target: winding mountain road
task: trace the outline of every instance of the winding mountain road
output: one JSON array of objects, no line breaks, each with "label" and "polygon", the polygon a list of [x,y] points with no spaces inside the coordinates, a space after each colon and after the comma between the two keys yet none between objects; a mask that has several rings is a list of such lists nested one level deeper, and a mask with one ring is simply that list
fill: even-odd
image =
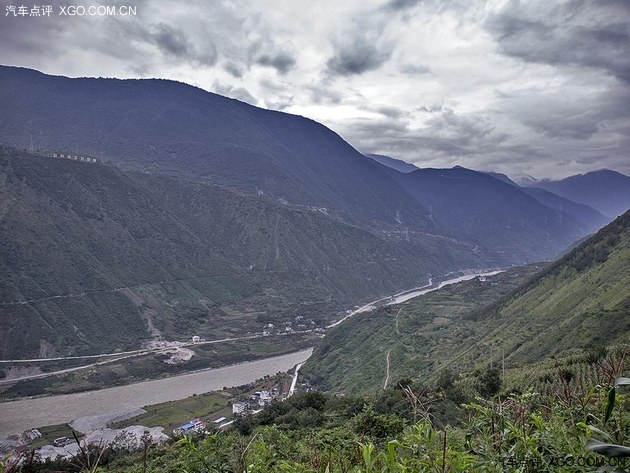
[{"label": "winding mountain road", "polygon": [[386,375],[384,383],[383,390],[387,389],[390,377],[390,357],[391,349],[389,349],[386,354]]},{"label": "winding mountain road", "polygon": [[[267,374],[272,374],[297,364],[291,387],[291,393],[295,391],[299,369],[312,352],[312,349],[287,355],[267,358],[238,365],[192,373],[163,379],[146,381],[129,385],[67,395],[60,395],[13,401],[1,402],[0,434],[12,433],[36,426],[62,423],[82,416],[109,413],[115,408],[134,408],[181,398],[194,394],[220,389],[224,386],[244,384]],[[368,303],[326,327],[333,328],[357,313],[371,311],[381,306],[398,304],[412,298],[479,275],[491,275],[501,271],[483,273],[473,270],[470,274],[444,281],[437,285],[427,285]],[[19,360],[0,360],[5,363],[27,363],[66,360],[85,358],[90,359],[108,357],[115,358],[68,369],[75,370],[119,360],[128,357],[160,352],[172,347],[135,350],[126,352],[43,359]],[[177,344],[181,347],[259,338],[263,334],[255,334],[247,336]],[[384,383],[384,389],[389,385],[391,366],[391,349],[386,354],[386,373]],[[44,373],[19,379],[29,379],[35,377],[50,376],[57,373]],[[312,329],[293,333],[310,333]],[[283,360],[279,365],[276,360]],[[278,334],[274,336],[282,336],[287,334]],[[15,378],[9,382],[16,382]]]}]

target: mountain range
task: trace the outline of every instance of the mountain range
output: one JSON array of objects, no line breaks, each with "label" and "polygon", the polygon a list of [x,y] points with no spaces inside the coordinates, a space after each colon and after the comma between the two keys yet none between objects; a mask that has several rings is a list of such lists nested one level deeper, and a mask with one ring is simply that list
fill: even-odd
[{"label": "mountain range", "polygon": [[108,165],[42,157],[4,147],[0,149],[0,194],[2,203],[0,241],[0,312],[3,322],[0,329],[0,353],[5,357],[79,353],[131,348],[148,337],[147,323],[167,338],[189,338],[193,333],[212,339],[262,330],[264,323],[280,323],[301,314],[323,323],[342,308],[360,301],[426,283],[428,273],[441,274],[463,267],[481,267],[485,261],[467,245],[438,235],[407,242],[377,234],[314,210],[240,194],[222,187],[127,170]]},{"label": "mountain range", "polygon": [[[125,80],[50,76],[30,69],[0,66],[0,99],[4,105],[0,120],[0,191],[2,198],[0,309],[3,323],[0,329],[0,352],[3,357],[42,356],[128,349],[150,336],[187,337],[194,333],[211,338],[259,331],[265,323],[280,323],[302,314],[322,325],[348,306],[425,284],[429,275],[437,276],[466,268],[494,268],[552,259],[611,219],[589,207],[541,189],[525,189],[498,177],[467,169],[416,169],[395,161],[402,172],[392,169],[392,159],[365,157],[327,127],[303,117],[266,110],[177,82],[162,80]],[[55,158],[55,154],[90,156],[98,164]]]},{"label": "mountain range", "polygon": [[29,69],[0,67],[0,99],[6,112],[0,118],[0,142],[23,149],[30,147],[91,155],[101,159],[147,171],[163,173],[216,184],[247,193],[319,208],[371,225],[396,225],[396,214],[403,215],[409,227],[426,230],[434,229],[424,209],[386,175],[339,136],[319,123],[306,118],[263,109],[177,82],[162,80],[125,80],[86,78],[73,79],[46,75]]},{"label": "mountain range", "polygon": [[[372,231],[404,234],[405,240],[430,233],[468,241],[488,252],[502,265],[550,258],[606,222],[594,217],[582,222],[573,216],[539,205],[525,194],[506,188],[499,192],[495,181],[480,182],[481,176],[470,171],[467,176],[473,182],[471,191],[460,197],[454,194],[463,188],[430,198],[411,181],[417,180],[420,187],[424,186],[428,170],[414,171],[403,177],[361,154],[336,134],[322,125],[306,118],[263,109],[177,82],[162,80],[127,80],[84,78],[73,79],[47,75],[28,69],[0,66],[0,97],[7,111],[0,119],[0,141],[14,147],[87,154],[126,167],[201,182],[213,183],[234,190],[280,202],[314,208]],[[487,229],[499,230],[496,240],[488,242],[489,231],[481,229],[482,225],[468,225],[478,217]],[[472,192],[481,199],[474,208],[462,209],[460,203],[469,201]],[[434,173],[428,178],[443,182],[442,177]],[[522,238],[512,243],[509,237],[524,234]],[[452,170],[459,180],[465,172]]]},{"label": "mountain range", "polygon": [[630,177],[611,170],[602,170],[568,177],[559,181],[547,180],[533,181],[530,186],[549,191],[576,202],[588,205],[610,218],[614,218],[624,213],[630,206]]},{"label": "mountain range", "polygon": [[578,211],[569,206],[574,211],[570,213],[565,210],[551,207],[555,202],[544,202],[527,191],[502,181],[488,174],[459,167],[449,169],[419,169],[413,172],[403,173],[384,167],[391,177],[428,209],[432,219],[456,235],[474,243],[485,251],[498,255],[510,255],[523,263],[531,261],[530,256],[536,252],[539,259],[551,259],[569,245],[607,222],[606,218],[587,208]]}]

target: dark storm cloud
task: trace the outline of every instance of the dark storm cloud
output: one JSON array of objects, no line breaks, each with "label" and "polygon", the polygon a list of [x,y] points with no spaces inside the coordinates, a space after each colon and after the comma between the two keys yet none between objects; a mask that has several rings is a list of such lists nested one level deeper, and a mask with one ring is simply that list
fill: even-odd
[{"label": "dark storm cloud", "polygon": [[346,76],[357,75],[361,74],[365,72],[377,69],[390,59],[393,51],[393,44],[380,42],[378,32],[372,32],[359,30],[348,36],[343,35],[335,41],[335,53],[327,62],[327,68],[328,72],[334,75]]},{"label": "dark storm cloud", "polygon": [[169,56],[181,62],[188,62],[210,66],[215,66],[218,56],[215,44],[207,38],[202,42],[194,43],[183,30],[164,23],[150,24],[146,26],[139,24],[131,24],[127,23],[126,26],[128,34],[132,40],[148,43],[156,46],[162,54]]},{"label": "dark storm cloud", "polygon": [[260,28],[250,41],[247,51],[247,66],[256,65],[273,68],[279,75],[285,75],[295,67],[297,63],[296,59],[297,55],[294,46],[290,41],[284,42],[278,42],[277,38],[273,35],[270,29],[266,28]]},{"label": "dark storm cloud", "polygon": [[422,0],[391,0],[386,3],[383,6],[384,9],[394,11],[406,10],[407,9],[413,7],[418,4]]},{"label": "dark storm cloud", "polygon": [[530,62],[595,68],[603,70],[625,82],[630,84],[630,15],[629,2],[602,2],[598,0],[574,0],[555,6],[549,11],[542,11],[534,5],[517,2],[511,2],[501,11],[487,20],[485,28],[495,36],[502,53]]},{"label": "dark storm cloud", "polygon": [[225,63],[223,67],[225,71],[229,73],[231,75],[236,78],[240,78],[243,77],[244,71],[243,67],[231,61]]},{"label": "dark storm cloud", "polygon": [[190,47],[187,39],[184,33],[182,31],[160,22],[159,24],[150,26],[150,35],[158,47],[163,53],[178,56],[185,56],[189,54]]},{"label": "dark storm cloud", "polygon": [[282,51],[274,55],[263,54],[255,59],[256,64],[271,67],[275,69],[282,75],[287,73],[295,66],[296,62],[295,57],[286,51]]}]

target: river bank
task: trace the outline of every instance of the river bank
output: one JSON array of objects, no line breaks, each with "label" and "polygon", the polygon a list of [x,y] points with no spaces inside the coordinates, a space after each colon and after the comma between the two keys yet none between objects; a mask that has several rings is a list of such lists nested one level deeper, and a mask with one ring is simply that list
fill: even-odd
[{"label": "river bank", "polygon": [[203,370],[188,374],[137,383],[94,391],[4,402],[0,404],[0,437],[20,432],[38,426],[65,423],[84,416],[108,414],[114,411],[127,411],[145,406],[188,397],[194,395],[250,383],[265,376],[287,371],[297,364],[304,362],[312,354],[312,348],[284,355],[213,369]]}]

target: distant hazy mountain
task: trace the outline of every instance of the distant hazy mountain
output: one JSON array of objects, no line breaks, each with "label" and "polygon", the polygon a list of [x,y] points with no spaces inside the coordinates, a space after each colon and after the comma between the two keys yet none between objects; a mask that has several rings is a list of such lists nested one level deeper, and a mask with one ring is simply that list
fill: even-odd
[{"label": "distant hazy mountain", "polygon": [[[492,172],[485,173],[501,181],[519,188],[536,199],[544,205],[551,209],[557,214],[559,219],[569,216],[579,223],[582,227],[585,233],[591,233],[601,228],[612,220],[591,207],[587,205],[578,203],[560,196],[544,189],[520,185],[504,174]],[[524,181],[528,183],[533,181]]]},{"label": "distant hazy mountain", "polygon": [[568,215],[574,219],[582,225],[586,233],[595,232],[612,220],[588,205],[578,203],[560,196],[551,192],[540,188],[526,187],[521,187],[523,191],[532,196],[549,208],[555,211],[559,218],[563,218],[563,215]]},{"label": "distant hazy mountain", "polygon": [[23,149],[34,148],[85,153],[114,162],[214,183],[278,200],[318,207],[369,223],[395,224],[397,216],[402,216],[409,227],[421,229],[432,228],[424,209],[385,174],[339,136],[321,124],[307,118],[259,108],[194,87],[169,80],[125,80],[94,78],[70,78],[46,75],[30,69],[0,66],[0,102],[4,105],[0,119],[0,141]]},{"label": "distant hazy mountain", "polygon": [[502,181],[485,173],[469,170],[458,166],[451,169],[421,169],[405,174],[389,169],[389,173],[395,180],[429,210],[437,223],[450,229],[452,233],[469,239],[485,250],[500,254],[511,254],[525,262],[534,255],[538,258],[552,258],[573,242],[592,231],[565,213],[558,214],[516,186]]},{"label": "distant hazy mountain", "polygon": [[601,170],[569,177],[558,181],[532,181],[531,186],[547,190],[566,198],[592,207],[608,217],[613,218],[623,213],[630,208],[630,177],[612,170]]},{"label": "distant hazy mountain", "polygon": [[519,184],[518,184],[506,175],[502,173],[501,173],[486,171],[484,173],[489,175],[503,182],[516,187],[520,187]]},{"label": "distant hazy mountain", "polygon": [[531,176],[527,175],[523,175],[513,179],[513,181],[517,183],[517,185],[527,187],[536,185],[534,184],[540,180]]},{"label": "distant hazy mountain", "polygon": [[414,171],[418,169],[415,165],[408,163],[405,161],[387,156],[383,155],[375,154],[365,154],[365,156],[378,162],[383,165],[384,165],[401,172],[406,173]]},{"label": "distant hazy mountain", "polygon": [[427,273],[442,274],[464,267],[481,267],[488,258],[451,239],[425,234],[402,240],[400,235],[378,234],[344,222],[317,209],[306,209],[245,195],[216,186],[138,172],[124,171],[112,166],[35,156],[0,146],[0,199],[2,203],[0,242],[0,358],[11,358],[101,352],[137,347],[140,341],[149,337],[149,324],[155,327],[168,339],[181,339],[196,334],[212,339],[263,330],[261,320],[278,323],[299,315],[324,321],[348,306],[426,283]]}]

